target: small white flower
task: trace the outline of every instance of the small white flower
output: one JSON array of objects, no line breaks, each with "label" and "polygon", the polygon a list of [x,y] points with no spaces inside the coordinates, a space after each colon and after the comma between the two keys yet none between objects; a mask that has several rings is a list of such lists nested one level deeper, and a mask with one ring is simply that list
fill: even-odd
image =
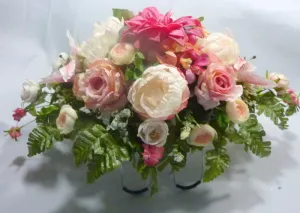
[{"label": "small white flower", "polygon": [[33,81],[27,81],[23,83],[21,94],[21,99],[25,102],[31,103],[37,99],[38,93],[40,89],[40,88],[39,84]]},{"label": "small white flower", "polygon": [[166,142],[169,130],[167,125],[166,122],[154,119],[148,119],[141,123],[138,129],[138,137],[140,137],[144,143],[151,145],[159,146],[159,147],[163,146]]},{"label": "small white flower", "polygon": [[180,152],[176,153],[172,156],[174,156],[174,161],[179,163],[183,161],[184,160],[184,156],[180,153],[178,153]]},{"label": "small white flower", "polygon": [[135,49],[132,44],[126,43],[117,43],[111,50],[109,55],[112,62],[117,65],[126,65],[130,64],[134,61],[135,55]]},{"label": "small white flower", "polygon": [[78,116],[75,110],[69,105],[65,105],[61,107],[60,113],[56,121],[56,125],[61,134],[67,134],[71,132],[74,128],[75,122],[77,120]]},{"label": "small white flower", "polygon": [[231,65],[235,64],[238,60],[240,55],[239,47],[238,45],[233,38],[221,33],[210,33],[205,39],[201,39],[200,45],[202,46],[204,51],[209,53],[210,52],[215,54],[224,64],[225,65]]}]

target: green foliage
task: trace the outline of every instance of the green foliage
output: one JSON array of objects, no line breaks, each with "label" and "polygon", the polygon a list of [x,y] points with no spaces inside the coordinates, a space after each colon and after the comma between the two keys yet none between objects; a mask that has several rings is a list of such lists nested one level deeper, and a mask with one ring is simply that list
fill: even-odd
[{"label": "green foliage", "polygon": [[26,112],[30,113],[32,116],[36,116],[37,115],[36,106],[41,105],[43,103],[45,103],[45,100],[48,94],[49,93],[43,92],[40,90],[36,100],[24,108]]},{"label": "green foliage", "polygon": [[86,162],[88,168],[87,177],[87,182],[92,183],[102,175],[107,172],[111,171],[119,167],[123,161],[129,161],[129,155],[128,151],[122,144],[117,141],[113,137],[103,126],[97,124],[92,127],[79,132],[74,142],[73,151],[75,158],[76,166]]},{"label": "green foliage", "polygon": [[235,125],[231,125],[227,132],[227,136],[230,142],[232,142],[236,144],[244,144],[245,146],[245,151],[249,152],[249,150],[254,154],[259,157],[266,157],[270,155],[271,153],[271,142],[269,141],[264,141],[263,138],[266,134],[262,126],[258,121],[256,115],[252,114],[248,120],[244,123],[239,125],[239,130],[238,130],[233,126]]},{"label": "green foliage", "polygon": [[223,147],[216,149],[207,151],[206,154],[206,168],[203,179],[204,182],[209,182],[213,180],[217,177],[224,173],[225,169],[228,168],[229,168],[230,162],[230,158],[228,154],[227,153],[227,149],[226,151],[225,147]]},{"label": "green foliage", "polygon": [[275,125],[276,125],[281,129],[283,130],[288,128],[288,118],[286,117],[285,110],[285,104],[284,104],[277,98],[275,96],[272,92],[268,92],[266,93],[258,96],[257,99],[257,110],[258,110],[257,114],[259,115],[263,114],[271,119]]},{"label": "green foliage", "polygon": [[286,109],[286,113],[285,111],[286,116],[291,116],[297,113],[298,111],[299,113],[300,107],[299,105],[291,105]]},{"label": "green foliage", "polygon": [[200,22],[203,22],[204,21],[204,17],[200,17],[198,18]]},{"label": "green foliage", "polygon": [[32,130],[32,131],[29,135],[28,141],[27,146],[28,144],[28,156],[31,157],[37,154],[39,154],[51,148],[53,144],[53,142],[58,141],[62,141],[63,139],[62,135],[60,135],[59,131],[55,128],[48,126],[39,126]]},{"label": "green foliage", "polygon": [[191,111],[188,111],[186,115],[183,120],[182,122],[179,118],[179,121],[181,121],[183,126],[181,129],[180,138],[182,140],[186,140],[189,136],[193,128],[197,125],[198,125],[198,124],[194,118]]},{"label": "green foliage", "polygon": [[144,71],[145,67],[144,66],[144,62],[145,58],[142,53],[138,52],[135,55],[134,62],[126,68],[125,72],[125,76],[126,80],[135,80],[141,76]]},{"label": "green foliage", "polygon": [[247,104],[251,113],[255,113],[256,103],[257,95],[259,88],[259,87],[252,84],[243,83],[243,92],[242,97],[241,97],[243,101]]},{"label": "green foliage", "polygon": [[124,20],[128,20],[130,19],[134,16],[133,12],[126,9],[120,9],[115,8],[111,9],[113,10],[113,16],[119,19],[120,20],[122,20],[122,17]]}]

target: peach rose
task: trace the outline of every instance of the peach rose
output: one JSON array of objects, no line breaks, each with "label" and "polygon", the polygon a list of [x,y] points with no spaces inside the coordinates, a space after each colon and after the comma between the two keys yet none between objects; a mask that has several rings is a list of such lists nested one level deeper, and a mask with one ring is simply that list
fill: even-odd
[{"label": "peach rose", "polygon": [[89,69],[84,73],[77,74],[74,80],[73,91],[74,95],[79,99],[84,101],[87,108],[90,109],[99,109],[102,111],[112,111],[123,108],[125,106],[127,99],[126,100],[125,89],[124,76],[120,69],[116,66],[112,64],[109,60],[105,59],[101,60],[98,60],[93,63],[89,65]]},{"label": "peach rose", "polygon": [[234,71],[229,67],[216,64],[211,64],[208,68],[206,72],[200,75],[199,76],[197,85],[195,88],[195,94],[197,97],[198,103],[203,106],[205,110],[213,108],[219,105],[219,101],[233,101],[237,99],[242,95],[243,91],[243,87],[240,85],[236,85],[236,77]]},{"label": "peach rose", "polygon": [[203,125],[201,125],[197,126],[193,129],[187,142],[191,145],[198,146],[205,146],[213,142],[214,138],[218,135],[217,134],[216,130],[209,125],[207,124]]},{"label": "peach rose", "polygon": [[162,120],[166,120],[181,110],[186,107],[188,99],[190,94],[188,84],[183,75],[177,68],[170,65],[163,64],[151,67],[150,67],[144,71],[142,76],[134,82],[129,91],[128,96],[128,100],[132,105],[135,111],[145,118],[154,118]]},{"label": "peach rose", "polygon": [[240,124],[248,120],[249,116],[250,116],[249,109],[246,103],[242,100],[240,99],[238,99],[232,102],[227,102],[226,107],[226,112],[229,118],[233,123]]},{"label": "peach rose", "polygon": [[114,64],[119,65],[126,65],[130,64],[134,61],[135,55],[135,49],[132,44],[128,43],[117,43],[111,50],[109,54],[110,59]]},{"label": "peach rose", "polygon": [[67,134],[71,132],[74,128],[75,122],[77,120],[78,116],[75,110],[69,105],[65,105],[61,107],[60,113],[56,121],[56,125],[61,134]]}]

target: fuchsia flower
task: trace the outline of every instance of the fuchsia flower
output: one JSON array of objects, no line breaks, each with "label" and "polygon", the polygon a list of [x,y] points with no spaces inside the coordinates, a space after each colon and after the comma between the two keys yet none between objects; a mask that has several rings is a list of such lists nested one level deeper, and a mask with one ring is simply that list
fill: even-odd
[{"label": "fuchsia flower", "polygon": [[207,67],[210,63],[210,59],[208,54],[204,53],[200,53],[192,49],[187,49],[180,57],[180,63],[182,67],[186,70],[189,69],[198,75],[206,70]]},{"label": "fuchsia flower", "polygon": [[15,110],[14,111],[13,117],[15,121],[19,121],[24,117],[26,116],[26,111],[22,108],[18,108]]},{"label": "fuchsia flower", "polygon": [[[146,8],[136,16],[129,20],[125,22],[128,28],[123,34],[123,39],[130,40],[134,44],[135,48],[139,49],[148,59],[155,59],[156,53],[161,51],[161,43],[167,40],[173,41],[183,46],[189,39],[189,37],[196,36],[203,37],[204,33],[200,21],[190,16],[183,17],[174,21],[171,17],[171,11],[164,15],[159,13],[156,7],[150,7]],[[153,50],[153,52],[149,52],[149,50]]]},{"label": "fuchsia flower", "polygon": [[21,135],[21,128],[17,127],[12,127],[11,129],[7,131],[11,138],[16,140],[17,142],[17,137],[18,139]]},{"label": "fuchsia flower", "polygon": [[152,145],[143,144],[144,152],[142,154],[144,161],[144,162],[147,166],[152,167],[156,165],[160,160],[163,156],[164,151],[164,147],[150,146]]}]

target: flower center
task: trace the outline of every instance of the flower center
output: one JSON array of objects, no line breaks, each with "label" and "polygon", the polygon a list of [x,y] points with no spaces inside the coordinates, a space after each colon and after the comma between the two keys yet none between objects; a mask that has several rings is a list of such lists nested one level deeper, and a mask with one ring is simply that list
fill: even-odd
[{"label": "flower center", "polygon": [[89,81],[89,84],[92,90],[93,89],[95,91],[97,91],[101,88],[104,83],[101,77],[93,77],[95,78],[91,78]]},{"label": "flower center", "polygon": [[161,135],[160,132],[156,131],[158,130],[152,130],[154,131],[150,132],[149,137],[150,135],[151,140],[156,141],[159,139],[160,139]]},{"label": "flower center", "polygon": [[195,142],[199,144],[204,144],[208,142],[210,139],[211,141],[211,135],[209,133],[205,133],[203,134],[202,134],[196,137]]}]

